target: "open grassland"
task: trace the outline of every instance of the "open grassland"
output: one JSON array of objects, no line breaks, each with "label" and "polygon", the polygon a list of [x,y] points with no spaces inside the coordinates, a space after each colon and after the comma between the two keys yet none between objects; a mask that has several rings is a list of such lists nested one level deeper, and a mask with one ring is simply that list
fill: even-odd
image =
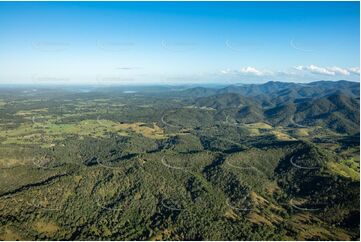
[{"label": "open grassland", "polygon": [[126,124],[128,123],[123,123],[118,126],[121,130],[130,130],[138,134],[140,134],[146,137],[154,139],[163,139],[166,137],[163,130],[155,123],[150,124],[152,125],[147,126],[147,124],[143,123],[134,123]]},{"label": "open grassland", "polygon": [[[16,128],[12,129],[0,129],[0,139],[3,140],[1,144],[38,144],[44,147],[51,147],[54,143],[54,142],[63,140],[66,135],[75,135],[79,137],[90,136],[88,137],[101,138],[106,137],[107,134],[112,133],[122,136],[128,136],[131,131],[149,138],[156,139],[163,139],[166,137],[163,130],[153,122],[151,125],[139,122],[135,123],[121,123],[103,119],[91,120],[83,120],[79,122],[66,124],[62,123],[58,123],[56,119],[49,119],[45,121],[40,121],[39,119],[35,121],[23,124]],[[28,113],[33,114],[33,111]],[[69,115],[64,117],[69,117]]]},{"label": "open grassland", "polygon": [[329,169],[336,174],[358,181],[360,180],[360,173],[359,162],[351,158],[351,159],[339,161],[340,162],[332,162],[328,163]]}]

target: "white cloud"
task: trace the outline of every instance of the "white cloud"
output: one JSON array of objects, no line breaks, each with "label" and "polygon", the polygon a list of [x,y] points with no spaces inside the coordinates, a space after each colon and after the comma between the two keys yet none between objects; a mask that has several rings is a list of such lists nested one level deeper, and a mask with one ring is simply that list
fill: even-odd
[{"label": "white cloud", "polygon": [[220,71],[221,74],[229,74],[238,75],[240,74],[254,76],[260,76],[271,75],[272,73],[272,72],[261,70],[258,69],[254,67],[248,66],[249,67],[245,67],[241,68],[238,70],[225,69]]},{"label": "white cloud", "polygon": [[354,74],[355,74],[359,75],[360,73],[360,68],[356,67],[351,67],[353,68],[349,68],[348,71]]},{"label": "white cloud", "polygon": [[327,68],[315,66],[316,65],[312,65],[308,66],[298,66],[294,68],[300,71],[307,71],[312,73],[315,74],[329,75],[334,76],[336,72],[328,70]]},{"label": "white cloud", "polygon": [[352,73],[359,74],[359,69],[357,68],[344,68],[335,66],[331,67],[322,67],[314,65],[311,65],[307,66],[298,66],[294,68],[300,71],[302,71],[309,72],[314,74],[318,74],[332,76],[341,75],[345,76],[349,76],[351,72]]},{"label": "white cloud", "polygon": [[222,70],[220,71],[222,75],[223,74],[228,74],[232,71],[229,69],[225,69],[227,70]]},{"label": "white cloud", "polygon": [[350,73],[347,69],[339,67],[334,66],[334,67],[327,68],[328,70],[334,72],[336,74],[346,75],[350,75]]},{"label": "white cloud", "polygon": [[240,69],[240,73],[249,74],[259,76],[261,76],[265,74],[265,72],[263,72],[253,67],[245,67]]},{"label": "white cloud", "polygon": [[307,81],[312,80],[317,80],[321,78],[334,79],[336,80],[344,78],[348,80],[353,80],[360,75],[360,69],[357,67],[347,67],[331,66],[327,67],[323,66],[311,65],[304,66],[300,65],[295,67],[284,70],[274,70],[260,69],[255,67],[249,66],[243,67],[238,69],[234,69],[226,68],[219,71],[219,73],[224,79],[225,75],[228,79],[236,80],[241,78],[242,81],[247,80],[255,81],[276,80],[284,80],[299,81],[303,80]]}]

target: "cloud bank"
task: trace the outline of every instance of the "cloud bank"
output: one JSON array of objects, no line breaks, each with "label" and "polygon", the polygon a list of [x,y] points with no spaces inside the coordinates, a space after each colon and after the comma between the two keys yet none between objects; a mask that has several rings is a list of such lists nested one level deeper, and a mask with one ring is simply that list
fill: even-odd
[{"label": "cloud bank", "polygon": [[350,76],[351,74],[355,74],[359,75],[360,73],[360,71],[358,67],[344,68],[335,66],[331,67],[322,67],[314,65],[311,65],[307,66],[296,66],[295,69],[299,71],[308,72],[313,74],[317,74],[331,76],[341,75],[346,76]]},{"label": "cloud bank", "polygon": [[259,82],[273,80],[287,81],[300,82],[305,82],[319,80],[339,80],[341,79],[355,81],[359,81],[360,71],[360,67],[347,67],[333,66],[329,67],[319,66],[311,64],[307,66],[300,65],[295,67],[290,67],[284,70],[267,70],[260,68],[252,66],[247,66],[236,69],[225,69],[220,71],[221,76],[225,79],[234,81],[234,80],[255,82]]}]

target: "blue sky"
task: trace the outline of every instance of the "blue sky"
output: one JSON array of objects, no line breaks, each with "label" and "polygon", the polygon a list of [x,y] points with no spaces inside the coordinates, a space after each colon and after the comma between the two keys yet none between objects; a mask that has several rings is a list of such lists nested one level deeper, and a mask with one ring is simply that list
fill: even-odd
[{"label": "blue sky", "polygon": [[121,84],[134,83],[163,83],[167,84],[203,82],[230,83],[256,83],[270,80],[304,82],[320,80],[337,80],[342,79],[359,81],[359,57],[360,49],[359,2],[152,2],[0,2],[0,82],[98,83],[115,83]]}]

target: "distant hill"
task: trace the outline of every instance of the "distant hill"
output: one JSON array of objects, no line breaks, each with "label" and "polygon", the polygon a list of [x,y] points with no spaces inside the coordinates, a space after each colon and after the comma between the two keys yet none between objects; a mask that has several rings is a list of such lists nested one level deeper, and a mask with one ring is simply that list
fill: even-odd
[{"label": "distant hill", "polygon": [[194,105],[201,107],[206,107],[215,109],[220,112],[229,114],[240,123],[244,123],[265,121],[274,125],[291,126],[323,126],[331,129],[337,132],[343,133],[354,134],[359,132],[359,111],[360,107],[359,94],[360,89],[359,83],[344,81],[330,82],[332,81],[320,81],[305,84],[274,82],[268,82],[264,84],[256,85],[257,84],[237,86],[234,85],[219,89],[195,88],[183,91],[202,97],[195,98]]},{"label": "distant hill", "polygon": [[353,134],[359,132],[359,122],[360,124],[359,116],[359,112],[360,106],[359,99],[353,98],[340,93],[336,94],[314,100],[298,104],[297,110],[295,114],[295,122],[299,121],[304,124],[309,125],[320,125],[325,126],[339,132],[346,133],[351,133]]},{"label": "distant hill", "polygon": [[237,86],[235,85],[229,86],[218,91],[220,93],[237,93],[246,96],[256,96],[262,94],[267,94],[275,92],[286,89],[287,88],[294,88],[298,86],[298,84],[294,83],[277,82],[272,81],[262,84],[253,84]]},{"label": "distant hill", "polygon": [[218,90],[213,88],[199,87],[194,87],[196,88],[192,88],[184,90],[180,92],[179,91],[179,95],[184,96],[198,97],[202,97],[207,96],[214,95],[216,94]]},{"label": "distant hill", "polygon": [[264,103],[264,105],[275,105],[288,100],[293,100],[303,98],[310,98],[326,96],[340,91],[348,96],[355,97],[360,97],[360,83],[341,80],[339,81],[320,81],[308,83],[298,83],[278,82],[272,81],[262,84],[254,84],[232,85],[226,87],[220,88],[195,87],[179,91],[174,95],[181,96],[186,96],[194,98],[203,97],[220,94],[232,93],[241,95],[247,97],[256,97],[259,101]]},{"label": "distant hill", "polygon": [[240,95],[233,93],[226,93],[222,94],[218,94],[210,96],[198,98],[195,102],[196,105],[202,107],[208,107],[217,109],[228,108],[236,108],[245,106],[254,103],[253,99],[249,97],[244,97]]}]

